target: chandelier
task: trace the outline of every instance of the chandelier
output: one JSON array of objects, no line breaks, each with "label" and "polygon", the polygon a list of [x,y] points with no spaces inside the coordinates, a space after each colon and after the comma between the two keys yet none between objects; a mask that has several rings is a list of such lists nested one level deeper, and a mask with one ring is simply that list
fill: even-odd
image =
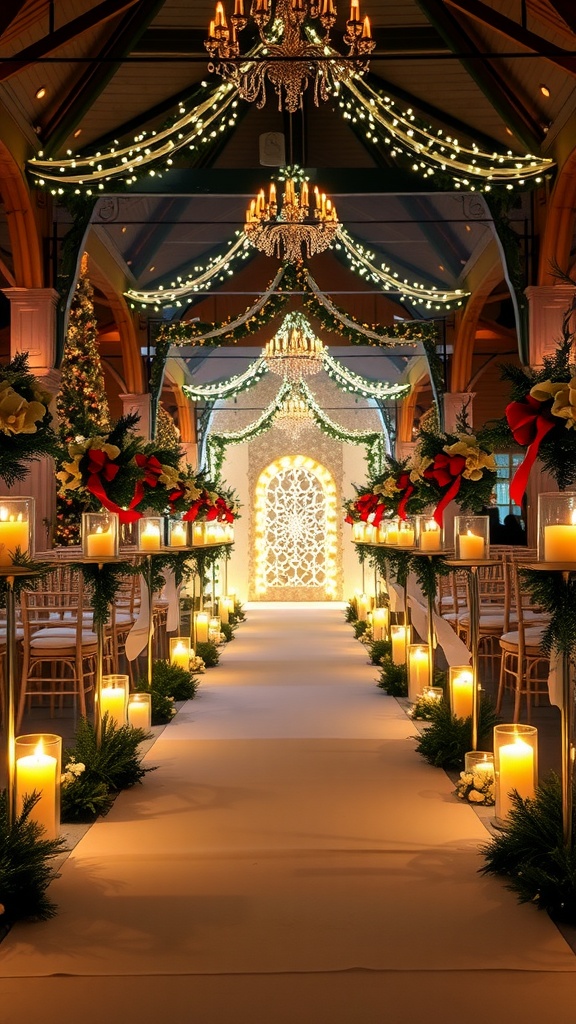
[{"label": "chandelier", "polygon": [[[366,73],[370,64],[366,56],[374,50],[369,18],[360,19],[359,0],[352,0],[343,40],[348,49],[347,56],[342,56],[330,46],[330,32],[336,21],[337,10],[333,0],[276,0],[273,14],[273,0],[252,0],[249,13],[257,28],[264,55],[260,58],[242,57],[237,34],[247,26],[248,20],[244,13],[244,0],[235,0],[234,13],[230,15],[229,27],[222,1],[216,4],[215,15],[204,43],[212,62],[207,67],[234,84],[242,98],[249,102],[257,101],[259,109],[265,105],[267,79],[273,87],[278,98],[278,108],[294,113],[301,105],[302,95],[311,80],[314,84],[314,102],[318,106],[320,100],[326,101],[340,82],[349,80],[353,75]],[[309,42],[305,25],[308,20],[319,20],[325,36]],[[264,33],[269,22],[272,30],[269,38]],[[280,22],[282,26],[281,35],[275,35]],[[307,33],[313,38],[310,26]]]},{"label": "chandelier", "polygon": [[334,239],[340,227],[332,201],[315,186],[313,193],[313,212],[311,216],[308,183],[303,181],[298,192],[293,178],[288,178],[285,182],[281,211],[278,207],[275,182],[270,183],[268,202],[262,189],[246,211],[244,231],[249,241],[268,256],[291,262],[307,259],[329,247]]},{"label": "chandelier", "polygon": [[264,351],[264,357],[269,370],[281,376],[292,383],[297,383],[304,377],[316,374],[322,369],[324,353],[324,347],[322,341],[311,332],[305,333],[294,325],[286,332],[279,331],[272,339],[267,342]]},{"label": "chandelier", "polygon": [[312,412],[305,400],[296,393],[291,393],[288,397],[283,400],[276,413],[274,421],[276,425],[286,433],[292,440],[296,440],[301,434],[303,430],[312,425],[313,419]]}]

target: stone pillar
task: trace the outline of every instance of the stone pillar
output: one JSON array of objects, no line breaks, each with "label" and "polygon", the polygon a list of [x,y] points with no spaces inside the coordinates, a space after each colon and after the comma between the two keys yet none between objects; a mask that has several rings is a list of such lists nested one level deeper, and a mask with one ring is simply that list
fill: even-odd
[{"label": "stone pillar", "polygon": [[56,357],[56,312],[59,296],[55,289],[40,289],[8,288],[2,290],[10,302],[11,327],[10,332],[10,354],[12,359],[18,352],[27,352],[29,356],[29,365],[32,372],[39,375],[42,371],[46,373],[54,368]]},{"label": "stone pillar", "polygon": [[457,420],[459,416],[465,408],[469,426],[473,427],[473,400],[476,394],[472,392],[449,392],[443,395],[444,411],[444,428],[446,433],[454,433],[457,429]]},{"label": "stone pillar", "polygon": [[[537,366],[542,364],[544,356],[554,353],[562,337],[562,327],[564,315],[570,307],[576,292],[575,287],[565,284],[530,286],[525,290],[529,305],[529,350],[530,365]],[[573,319],[571,327],[575,328]]]},{"label": "stone pillar", "polygon": [[124,415],[136,413],[140,418],[136,426],[136,432],[147,440],[151,440],[151,396],[148,392],[143,394],[122,394],[119,396],[122,403],[122,410]]}]

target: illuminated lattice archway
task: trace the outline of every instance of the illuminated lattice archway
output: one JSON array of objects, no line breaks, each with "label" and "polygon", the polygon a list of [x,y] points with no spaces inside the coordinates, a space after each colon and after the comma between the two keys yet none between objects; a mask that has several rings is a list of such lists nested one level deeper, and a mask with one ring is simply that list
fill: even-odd
[{"label": "illuminated lattice archway", "polygon": [[337,495],[335,483],[329,471],[314,459],[301,455],[289,455],[275,460],[259,476],[255,490],[255,591],[257,597],[301,594],[303,599],[332,599],[336,597],[337,555]]}]

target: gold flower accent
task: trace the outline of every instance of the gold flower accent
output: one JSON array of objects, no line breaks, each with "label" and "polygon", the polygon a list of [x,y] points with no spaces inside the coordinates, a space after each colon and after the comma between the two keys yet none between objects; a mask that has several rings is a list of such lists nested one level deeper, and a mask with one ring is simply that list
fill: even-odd
[{"label": "gold flower accent", "polygon": [[417,483],[423,479],[423,474],[428,467],[433,463],[433,459],[429,457],[425,457],[415,454],[412,460],[412,464],[410,468],[410,479],[412,483]]},{"label": "gold flower accent", "polygon": [[28,434],[37,432],[37,421],[41,421],[47,412],[45,406],[39,402],[33,401],[29,402],[14,390],[6,380],[0,384],[0,429],[4,434],[15,435],[23,433]]},{"label": "gold flower accent", "polygon": [[72,462],[63,463],[63,469],[55,475],[60,482],[60,487],[59,491],[61,495],[67,490],[76,490],[82,485],[82,476],[79,465],[82,455],[77,453]]},{"label": "gold flower accent", "polygon": [[169,491],[177,488],[180,478],[178,469],[168,465],[162,465],[162,471],[158,478],[159,482],[165,485]]},{"label": "gold flower accent", "polygon": [[396,486],[396,481],[394,477],[390,476],[384,480],[382,484],[375,485],[372,492],[377,495],[379,494],[386,497],[390,497],[399,492],[400,489]]},{"label": "gold flower accent", "polygon": [[551,410],[552,415],[567,420],[565,425],[568,430],[576,425],[576,376],[568,382],[555,382],[547,381],[531,389],[530,395],[540,401],[545,401],[554,398]]},{"label": "gold flower accent", "polygon": [[479,446],[475,437],[471,435],[456,435],[460,438],[458,442],[443,448],[444,452],[451,456],[462,455],[466,460],[466,464],[462,474],[464,478],[474,481],[482,480],[483,470],[496,471],[496,463],[493,455],[486,452]]},{"label": "gold flower accent", "polygon": [[201,496],[202,492],[199,488],[197,488],[194,482],[186,482],[185,487],[185,500],[190,502],[194,502]]}]

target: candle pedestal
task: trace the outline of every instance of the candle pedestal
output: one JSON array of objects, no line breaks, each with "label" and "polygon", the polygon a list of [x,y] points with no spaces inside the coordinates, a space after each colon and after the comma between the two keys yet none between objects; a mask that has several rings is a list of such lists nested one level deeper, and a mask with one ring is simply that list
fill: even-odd
[{"label": "candle pedestal", "polygon": [[535,793],[538,775],[537,756],[537,729],[533,726],[518,724],[503,724],[494,727],[494,757],[496,788],[496,817],[498,821],[504,822],[512,805],[510,794],[512,790],[516,790],[522,799],[533,798]]}]

